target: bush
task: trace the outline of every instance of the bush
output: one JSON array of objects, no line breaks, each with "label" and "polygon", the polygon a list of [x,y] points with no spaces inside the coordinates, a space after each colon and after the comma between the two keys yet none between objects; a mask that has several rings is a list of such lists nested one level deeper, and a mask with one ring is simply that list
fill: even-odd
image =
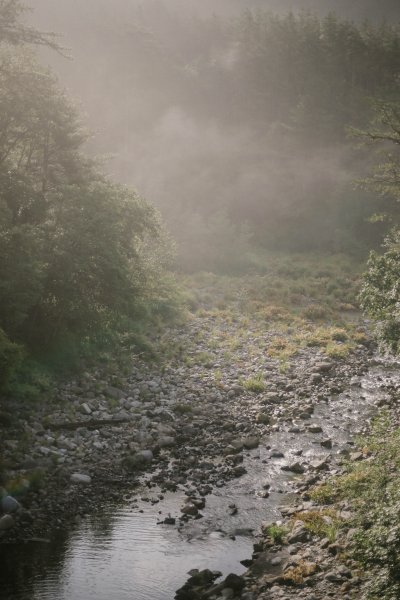
[{"label": "bush", "polygon": [[399,354],[400,350],[400,229],[394,229],[386,238],[384,244],[385,251],[382,255],[372,252],[368,263],[368,270],[365,275],[360,297],[362,308],[367,311],[370,316],[377,321],[376,332],[383,346],[395,354]]}]

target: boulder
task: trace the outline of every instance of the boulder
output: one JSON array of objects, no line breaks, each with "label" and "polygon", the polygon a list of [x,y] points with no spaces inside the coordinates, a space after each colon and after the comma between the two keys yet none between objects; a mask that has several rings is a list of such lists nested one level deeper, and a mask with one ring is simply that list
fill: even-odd
[{"label": "boulder", "polygon": [[85,474],[77,473],[73,473],[70,478],[71,482],[73,483],[77,483],[86,485],[90,484],[92,480],[90,476]]},{"label": "boulder", "polygon": [[14,520],[12,516],[8,514],[4,515],[0,518],[0,532],[5,531],[11,529],[14,525],[15,524]]},{"label": "boulder", "polygon": [[8,513],[8,514],[12,513],[17,512],[20,507],[20,506],[17,500],[11,496],[7,495],[7,496],[3,497],[1,501],[1,507],[4,513]]}]

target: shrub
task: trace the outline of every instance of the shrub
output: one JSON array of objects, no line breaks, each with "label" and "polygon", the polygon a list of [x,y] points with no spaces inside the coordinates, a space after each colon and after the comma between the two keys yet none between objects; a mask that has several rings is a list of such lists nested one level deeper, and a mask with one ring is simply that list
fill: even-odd
[{"label": "shrub", "polygon": [[377,334],[383,346],[397,355],[400,351],[400,229],[394,229],[386,238],[384,244],[385,251],[382,256],[372,251],[368,264],[368,270],[365,274],[360,296],[362,308],[367,311],[370,316],[377,321]]}]

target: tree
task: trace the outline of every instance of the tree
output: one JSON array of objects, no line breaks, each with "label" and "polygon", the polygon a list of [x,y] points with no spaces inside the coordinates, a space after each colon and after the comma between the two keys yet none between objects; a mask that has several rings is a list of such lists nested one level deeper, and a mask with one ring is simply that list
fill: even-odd
[{"label": "tree", "polygon": [[30,44],[50,47],[58,51],[62,50],[56,40],[57,36],[52,33],[42,33],[33,28],[22,24],[20,20],[22,16],[27,10],[26,6],[19,0],[0,0],[0,43],[8,43],[14,46],[19,46],[22,44]]},{"label": "tree", "polygon": [[[117,329],[122,321],[133,323],[143,317],[158,297],[157,283],[161,287],[162,272],[166,262],[160,256],[168,254],[160,220],[155,210],[132,190],[112,183],[104,176],[95,162],[84,155],[82,146],[87,138],[74,107],[50,71],[41,67],[25,43],[47,43],[47,37],[19,24],[18,19],[23,9],[19,1],[0,1],[0,169],[0,326],[11,340],[23,343],[36,352],[49,349],[69,337],[77,343],[84,338],[94,338],[111,323]],[[8,354],[14,347],[3,343]]]},{"label": "tree", "polygon": [[[378,335],[383,344],[396,354],[400,354],[400,229],[397,224],[386,238],[384,244],[384,252],[381,256],[375,252],[371,253],[361,292],[361,302],[363,307],[378,323],[377,329]],[[368,184],[385,198],[396,200],[395,210],[391,212],[391,220],[399,223],[398,203],[400,199],[400,104],[380,102],[377,106],[376,117],[373,126],[369,131],[357,133],[374,144],[378,144],[381,150],[383,146],[383,162],[379,165],[375,174],[368,180]]]}]

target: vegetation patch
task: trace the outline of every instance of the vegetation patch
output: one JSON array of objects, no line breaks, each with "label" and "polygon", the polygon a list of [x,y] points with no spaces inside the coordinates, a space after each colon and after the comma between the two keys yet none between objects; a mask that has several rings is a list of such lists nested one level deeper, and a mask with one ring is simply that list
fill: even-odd
[{"label": "vegetation patch", "polygon": [[313,489],[310,494],[313,500],[326,504],[345,500],[351,503],[354,514],[351,525],[355,530],[352,540],[351,554],[360,564],[366,573],[372,573],[372,577],[367,577],[366,598],[373,600],[393,600],[400,597],[400,506],[399,502],[400,492],[400,484],[398,474],[400,467],[400,428],[392,425],[387,415],[382,415],[374,424],[370,435],[359,442],[365,453],[371,455],[368,460],[347,464],[346,471],[342,476],[333,478],[326,483]]}]

